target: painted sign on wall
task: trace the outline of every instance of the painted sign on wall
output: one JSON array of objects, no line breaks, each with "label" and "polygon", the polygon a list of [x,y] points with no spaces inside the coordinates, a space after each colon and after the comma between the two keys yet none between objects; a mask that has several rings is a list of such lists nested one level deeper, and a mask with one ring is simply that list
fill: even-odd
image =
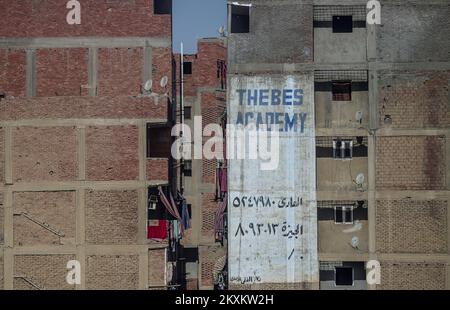
[{"label": "painted sign on wall", "polygon": [[260,169],[262,159],[229,159],[229,194],[228,199],[229,225],[228,229],[229,243],[229,280],[231,284],[286,283],[318,282],[316,189],[315,160],[315,131],[314,114],[313,73],[288,76],[238,76],[230,77],[228,123],[233,126],[253,126],[257,131],[276,131],[279,135],[278,152],[279,159],[277,169],[267,170]]}]

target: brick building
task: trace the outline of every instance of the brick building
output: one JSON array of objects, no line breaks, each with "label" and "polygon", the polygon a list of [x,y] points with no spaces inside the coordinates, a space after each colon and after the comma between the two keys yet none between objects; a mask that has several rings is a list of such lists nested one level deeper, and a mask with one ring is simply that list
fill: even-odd
[{"label": "brick building", "polygon": [[[131,1],[81,0],[81,24],[70,24],[65,20],[71,9],[66,8],[67,1],[44,0],[40,1],[12,1],[0,0],[0,8],[3,13],[0,26],[0,288],[11,289],[143,289],[167,286],[166,259],[167,240],[157,241],[147,239],[147,187],[170,184],[169,153],[170,134],[166,129],[172,121],[172,29],[170,1],[136,0]],[[74,259],[81,263],[81,285],[71,286],[66,283],[67,262]]]},{"label": "brick building", "polygon": [[[250,0],[238,5],[229,3],[228,74],[228,88],[229,99],[248,81],[261,83],[261,88],[272,89],[275,84],[266,83],[280,78],[290,82],[298,78],[304,92],[303,106],[314,104],[315,165],[317,218],[317,235],[304,239],[303,244],[317,240],[317,249],[310,247],[310,251],[317,251],[318,277],[309,281],[309,287],[319,289],[449,289],[450,267],[450,116],[449,103],[450,61],[449,20],[450,8],[447,1],[381,1],[381,25],[366,24],[367,1],[310,1],[280,1]],[[251,280],[244,285],[235,282],[232,286],[242,288],[299,288],[305,285],[289,278],[289,273],[278,284],[260,280],[267,274],[260,275],[259,281]],[[377,259],[381,265],[381,285],[369,285],[366,281],[366,262]],[[258,257],[266,257],[270,250],[256,240]],[[246,236],[229,240],[230,250],[241,245]],[[228,113],[233,115],[233,109],[246,112],[233,101],[228,101]],[[251,250],[240,248],[241,262]],[[246,218],[229,218],[229,227],[235,222]],[[236,190],[230,176],[229,191]],[[281,242],[279,248],[283,257],[286,252]],[[303,160],[298,152],[293,155],[295,160]],[[314,268],[312,259],[310,264],[299,268]],[[313,103],[306,101],[311,90]],[[278,259],[273,254],[269,259]]]},{"label": "brick building", "polygon": [[[186,268],[188,289],[214,289],[214,281],[217,276],[217,272],[225,267],[220,262],[225,262],[226,248],[214,225],[218,206],[223,200],[223,195],[217,185],[218,173],[225,173],[225,161],[209,160],[204,157],[199,159],[184,160],[181,166],[183,192],[192,215],[192,228],[187,231],[182,241],[183,246],[193,254],[187,263]],[[192,138],[203,131],[208,124],[218,124],[223,125],[226,121],[226,38],[207,38],[198,40],[198,50],[196,55],[184,55],[183,76],[184,93],[183,98],[183,115],[184,123],[190,127]],[[180,55],[174,55],[177,62],[177,77],[180,77]],[[195,127],[194,120],[201,121],[201,128]],[[209,138],[210,137],[202,137],[202,147]],[[180,87],[178,87],[178,97],[180,94]],[[192,146],[192,154],[194,154],[194,146]],[[218,266],[223,266],[217,270]]]}]

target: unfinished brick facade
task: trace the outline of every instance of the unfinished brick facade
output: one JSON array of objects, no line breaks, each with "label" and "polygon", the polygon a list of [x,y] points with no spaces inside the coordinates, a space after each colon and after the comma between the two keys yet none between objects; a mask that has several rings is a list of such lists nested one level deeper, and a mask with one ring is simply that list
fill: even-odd
[{"label": "unfinished brick facade", "polygon": [[87,257],[86,268],[87,268],[86,277],[86,285],[87,289],[104,290],[127,290],[138,289],[139,275],[139,255],[92,255]]},{"label": "unfinished brick facade", "polygon": [[88,84],[88,49],[78,48],[72,49],[41,49],[36,52],[37,96],[42,97],[67,96],[78,96],[87,95],[82,93],[83,89],[82,86]]},{"label": "unfinished brick facade", "polygon": [[445,138],[437,136],[400,136],[395,137],[379,137],[377,142],[376,179],[378,189],[392,189],[405,190],[409,189],[420,190],[443,190],[446,185],[446,171],[447,167],[445,155]]},{"label": "unfinished brick facade", "polygon": [[95,191],[91,190],[86,192],[86,242],[93,244],[132,244],[137,242],[138,216],[138,196],[137,191]]},{"label": "unfinished brick facade", "polygon": [[431,71],[383,71],[379,79],[380,94],[379,103],[380,122],[383,123],[384,117],[388,114],[392,120],[391,128],[448,128],[450,124],[449,89],[450,71],[439,71],[435,72]]},{"label": "unfinished brick facade", "polygon": [[76,193],[73,191],[60,191],[58,192],[16,192],[13,196],[13,203],[14,221],[13,225],[14,243],[15,246],[61,245],[74,245],[76,233],[75,213],[76,203]]},{"label": "unfinished brick facade", "polygon": [[445,289],[446,285],[445,283],[446,279],[446,269],[445,264],[439,263],[412,263],[403,262],[399,263],[383,262],[381,264],[381,285],[378,286],[379,289],[398,290],[440,290]]},{"label": "unfinished brick facade", "polygon": [[447,201],[441,201],[437,200],[429,201],[395,200],[378,200],[376,208],[376,239],[377,251],[383,253],[437,253],[444,254],[448,253],[448,246],[447,233],[448,229],[447,216]]},{"label": "unfinished brick facade", "polygon": [[52,290],[67,290],[74,289],[74,287],[67,284],[66,280],[67,270],[66,266],[68,261],[76,259],[74,255],[53,255],[16,255],[14,258],[14,289],[19,290],[39,290],[43,289]]},{"label": "unfinished brick facade", "polygon": [[25,50],[5,49],[0,49],[0,90],[4,91],[6,97],[24,97],[26,92],[25,83],[26,85],[26,54]]},{"label": "unfinished brick facade", "polygon": [[148,273],[149,280],[149,284],[150,288],[160,289],[164,287],[166,283],[166,248],[162,249],[153,249],[149,251],[149,258],[148,262],[149,266],[149,275]]},{"label": "unfinished brick facade", "polygon": [[[149,185],[168,185],[170,172],[169,158],[146,159],[146,123],[172,123],[171,109],[172,91],[171,14],[154,14],[153,0],[81,0],[81,25],[67,24],[67,1],[53,0],[0,1],[0,9],[4,14],[0,24],[0,245],[0,288],[12,289],[148,289],[150,273],[163,279],[161,286],[165,288],[165,261],[159,261],[158,268],[141,262],[149,260],[149,249],[168,246],[163,242],[157,244],[147,239],[147,189]],[[77,259],[81,265],[81,285],[67,285],[67,261]],[[143,83],[152,80],[154,86],[151,93],[143,92]],[[160,85],[162,76],[169,80],[166,86]]]},{"label": "unfinished brick facade", "polygon": [[86,129],[86,175],[88,180],[137,180],[139,176],[138,139],[138,130],[137,126],[91,126]]}]

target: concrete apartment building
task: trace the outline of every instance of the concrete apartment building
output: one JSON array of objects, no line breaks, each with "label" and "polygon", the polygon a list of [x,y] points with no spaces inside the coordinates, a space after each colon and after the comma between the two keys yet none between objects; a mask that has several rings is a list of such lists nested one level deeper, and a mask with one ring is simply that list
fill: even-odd
[{"label": "concrete apartment building", "polygon": [[[303,123],[285,125],[285,132],[303,124],[302,130],[281,133],[281,151],[290,154],[280,159],[291,164],[287,169],[282,162],[276,172],[258,172],[248,163],[229,163],[229,207],[236,201],[240,210],[229,209],[229,253],[230,287],[248,289],[275,288],[350,289],[450,289],[450,93],[450,22],[450,3],[446,1],[381,1],[381,25],[366,24],[366,0],[291,0],[285,1],[249,0],[238,4],[229,2],[228,72],[229,124],[245,122],[261,122],[252,113],[266,113],[267,123],[274,123],[267,114],[296,113],[307,117]],[[304,223],[299,241],[275,239],[274,235],[249,237],[245,229],[265,224],[264,216],[290,223],[291,211],[256,210],[242,207],[243,200],[273,188],[271,199],[301,196],[298,222]],[[366,262],[377,259],[381,265],[381,285],[368,285],[366,281]],[[285,192],[273,185],[276,179],[286,188]],[[295,149],[301,142],[308,152]],[[316,192],[316,197],[300,191],[305,190]],[[265,184],[265,177],[272,177],[273,181]],[[308,178],[314,178],[313,184],[308,184]],[[292,145],[291,150],[283,140]],[[271,103],[276,106],[270,112]],[[280,99],[285,107],[280,108]]]},{"label": "concrete apartment building", "polygon": [[[226,238],[215,223],[216,218],[225,214],[216,212],[224,202],[226,187],[218,185],[221,173],[226,174],[226,162],[203,158],[201,159],[184,160],[180,165],[182,174],[180,187],[183,187],[183,195],[186,199],[192,216],[191,222],[192,226],[186,233],[181,242],[187,252],[195,253],[187,259],[186,268],[186,281],[188,289],[213,289],[219,272],[225,267],[226,257]],[[191,130],[192,140],[195,135],[202,136],[202,132],[208,124],[214,124],[224,125],[226,121],[226,67],[227,63],[226,38],[205,38],[198,41],[197,54],[183,56],[183,111],[182,115],[184,122]],[[180,54],[174,55],[177,65],[177,78],[179,82],[181,78]],[[179,99],[181,83],[177,83],[177,93]],[[202,147],[210,137],[202,137]],[[195,119],[200,122],[197,128],[194,124]],[[178,105],[178,115],[180,115],[180,105]],[[193,155],[195,146],[191,147]]]},{"label": "concrete apartment building", "polygon": [[[71,10],[65,7],[69,1],[12,1],[0,0],[0,7],[3,15],[0,24],[0,289],[134,289],[165,288],[170,281],[166,266],[168,240],[148,240],[147,192],[148,186],[169,185],[170,132],[167,128],[172,121],[172,50],[171,9],[169,1],[131,0],[118,1],[104,0],[81,0],[81,23],[69,24],[65,18]],[[67,262],[74,258],[81,263],[81,285],[67,285]]]}]

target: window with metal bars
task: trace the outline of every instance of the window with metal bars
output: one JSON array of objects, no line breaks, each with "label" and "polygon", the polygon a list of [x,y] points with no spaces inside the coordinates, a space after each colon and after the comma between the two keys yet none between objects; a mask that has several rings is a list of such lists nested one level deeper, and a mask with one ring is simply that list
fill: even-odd
[{"label": "window with metal bars", "polygon": [[344,140],[337,139],[333,140],[333,158],[338,159],[351,159],[353,156],[353,140]]},{"label": "window with metal bars", "polygon": [[336,206],[335,209],[335,223],[338,224],[353,224],[353,206]]},{"label": "window with metal bars", "polygon": [[351,93],[352,92],[351,81],[333,81],[332,84],[332,100],[335,101],[351,101],[352,98]]}]

